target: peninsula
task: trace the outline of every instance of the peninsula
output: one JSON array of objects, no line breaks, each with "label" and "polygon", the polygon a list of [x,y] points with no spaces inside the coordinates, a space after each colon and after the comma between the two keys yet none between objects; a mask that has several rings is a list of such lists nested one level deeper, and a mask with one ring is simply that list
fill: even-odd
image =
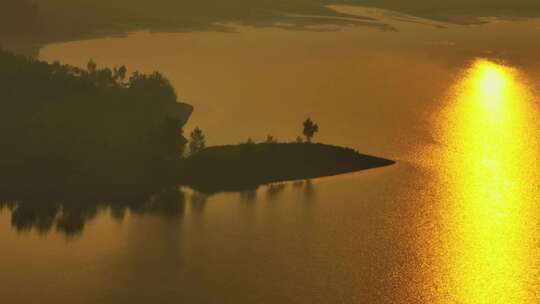
[{"label": "peninsula", "polygon": [[352,149],[323,144],[301,143],[246,143],[238,145],[230,145],[209,147],[185,160],[181,168],[181,179],[183,183],[203,192],[233,191],[238,190],[253,189],[260,185],[269,183],[329,176],[386,166],[394,164],[392,160],[362,154]]}]

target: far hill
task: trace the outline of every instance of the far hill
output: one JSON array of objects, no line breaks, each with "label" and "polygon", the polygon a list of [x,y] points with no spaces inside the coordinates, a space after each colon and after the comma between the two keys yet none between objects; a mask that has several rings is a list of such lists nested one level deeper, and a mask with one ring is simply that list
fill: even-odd
[{"label": "far hill", "polygon": [[188,158],[185,162],[181,171],[183,183],[189,185],[198,190],[206,192],[212,192],[255,188],[260,185],[275,182],[322,177],[352,172],[367,169],[391,165],[394,161],[362,154],[352,149],[322,144],[296,143],[262,143],[219,146],[210,147]]}]

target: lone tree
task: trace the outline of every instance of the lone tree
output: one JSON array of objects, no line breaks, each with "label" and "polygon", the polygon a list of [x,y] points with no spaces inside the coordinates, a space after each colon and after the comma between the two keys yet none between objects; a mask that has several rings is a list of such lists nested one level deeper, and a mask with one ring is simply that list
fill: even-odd
[{"label": "lone tree", "polygon": [[307,118],[303,123],[303,135],[305,136],[308,143],[311,143],[311,140],[315,133],[319,132],[319,128],[317,124],[313,122],[310,118]]},{"label": "lone tree", "polygon": [[270,144],[277,144],[278,142],[277,138],[273,137],[275,136],[269,135],[268,135],[265,141],[265,143]]},{"label": "lone tree", "polygon": [[87,70],[89,74],[95,74],[97,70],[97,66],[96,62],[91,59],[90,59],[88,63],[87,64]]},{"label": "lone tree", "polygon": [[247,145],[255,145],[255,143],[251,137],[250,137],[246,140],[247,141],[240,144]]},{"label": "lone tree", "polygon": [[193,155],[199,152],[204,149],[206,145],[205,136],[202,131],[199,127],[197,127],[191,132],[190,137],[189,147],[190,149],[190,154]]}]

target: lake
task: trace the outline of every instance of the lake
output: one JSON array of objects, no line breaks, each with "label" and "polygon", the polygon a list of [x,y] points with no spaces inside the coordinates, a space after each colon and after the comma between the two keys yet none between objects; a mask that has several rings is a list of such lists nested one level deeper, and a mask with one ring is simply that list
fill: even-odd
[{"label": "lake", "polygon": [[91,58],[101,66],[124,65],[144,72],[161,71],[170,79],[182,101],[192,104],[196,109],[184,131],[200,126],[211,145],[242,142],[250,138],[260,142],[270,134],[282,141],[293,141],[301,132],[301,123],[308,115],[321,126],[315,141],[353,147],[362,152],[396,160],[395,166],[333,177],[264,186],[255,191],[206,195],[181,187],[175,210],[115,213],[114,208],[100,207],[86,214],[77,233],[69,233],[58,219],[63,210],[43,215],[37,207],[21,225],[16,212],[6,206],[0,213],[0,237],[4,245],[0,253],[0,291],[6,303],[108,303],[536,303],[540,302],[539,184],[539,108],[537,103],[540,80],[539,41],[540,19],[486,18],[474,24],[425,19],[378,9],[339,6],[335,10],[374,18],[388,26],[346,25],[301,29],[231,24],[235,32],[199,31],[172,33],[137,31],[126,36],[49,44],[40,51],[40,59],[82,66]]}]

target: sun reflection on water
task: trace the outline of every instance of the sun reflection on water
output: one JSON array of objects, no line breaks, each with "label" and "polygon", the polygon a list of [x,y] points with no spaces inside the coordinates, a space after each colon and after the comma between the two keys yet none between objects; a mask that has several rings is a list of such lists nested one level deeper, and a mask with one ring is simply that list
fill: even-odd
[{"label": "sun reflection on water", "polygon": [[444,291],[440,303],[536,303],[537,249],[536,203],[539,198],[537,194],[536,154],[537,140],[534,135],[537,129],[532,103],[532,95],[516,69],[485,60],[476,60],[456,87],[443,123],[444,137],[447,145],[442,162],[442,177],[447,187],[443,200],[444,210],[442,235],[444,243],[441,265],[445,270],[440,274]]}]

